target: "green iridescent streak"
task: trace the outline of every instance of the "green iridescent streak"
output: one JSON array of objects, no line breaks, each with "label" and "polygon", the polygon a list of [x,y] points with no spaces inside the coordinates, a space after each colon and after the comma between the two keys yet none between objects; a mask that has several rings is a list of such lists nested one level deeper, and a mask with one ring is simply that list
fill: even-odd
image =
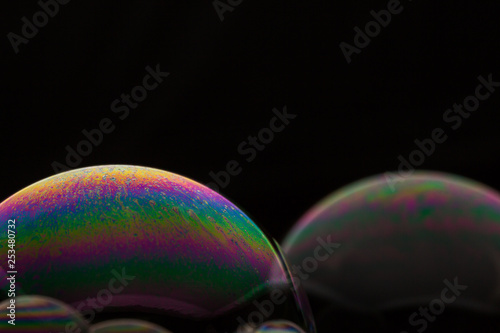
[{"label": "green iridescent streak", "polygon": [[[56,215],[41,214],[37,219],[37,225],[30,223],[28,228],[19,231],[18,241],[21,246],[30,247],[31,251],[36,252],[47,241],[57,239],[59,243],[65,239],[72,243],[76,241],[90,237],[95,237],[96,233],[106,235],[117,233],[143,233],[145,228],[150,229],[161,230],[166,234],[183,234],[190,231],[201,232],[201,227],[213,235],[221,235],[223,231],[227,230],[226,236],[233,234],[238,235],[239,231],[244,231],[245,238],[249,239],[252,243],[257,242],[261,246],[266,245],[262,233],[245,218],[241,216],[232,216],[226,220],[216,211],[207,209],[200,212],[207,214],[201,220],[199,214],[193,218],[193,213],[189,214],[186,208],[177,208],[178,213],[166,204],[158,204],[157,207],[169,207],[165,210],[144,206],[140,206],[134,210],[130,209],[130,205],[125,205],[125,210],[117,207],[103,209],[99,206],[107,206],[105,202],[91,207],[94,209],[77,213],[71,212],[62,212]],[[208,221],[207,216],[211,216],[212,222]],[[232,225],[229,224],[228,220],[232,220]],[[146,208],[139,212],[140,208]]]},{"label": "green iridescent streak", "polygon": [[[215,221],[208,223],[190,215],[185,208],[178,209],[179,213],[170,208],[165,210],[154,209],[155,207],[168,206],[159,204],[148,207],[140,212],[128,208],[130,203],[124,205],[125,209],[116,208],[116,204],[105,210],[101,206],[107,206],[105,201],[92,206],[90,210],[77,213],[73,211],[50,215],[45,213],[37,218],[37,225],[31,224],[29,229],[20,231],[18,241],[20,258],[25,253],[38,254],[45,246],[49,246],[56,253],[67,246],[77,244],[81,241],[94,238],[96,233],[106,236],[108,243],[114,234],[118,239],[121,233],[132,234],[142,234],[153,239],[158,236],[153,229],[161,228],[161,231],[173,238],[173,234],[179,235],[193,232],[197,235],[206,234],[199,228],[201,224],[211,235],[222,234],[221,230],[229,230],[228,236],[234,235],[237,239],[246,235],[245,242],[250,242],[253,248],[269,248],[261,232],[245,218],[239,215],[225,220],[223,216],[213,210],[204,210]],[[87,267],[83,273],[76,262],[73,269],[54,267],[55,272],[46,277],[47,281],[54,287],[53,294],[57,295],[59,290],[74,290],[75,286],[96,286],[107,286],[112,275],[105,269],[112,267],[119,271],[126,266],[128,274],[134,275],[133,271],[149,273],[140,279],[150,279],[150,274],[158,278],[150,283],[157,282],[157,287],[168,288],[168,280],[173,284],[192,281],[194,285],[200,285],[201,281],[214,281],[201,288],[209,288],[215,296],[219,293],[234,294],[235,299],[263,282],[258,273],[243,267],[236,278],[230,267],[213,268],[209,266],[189,266],[179,257],[179,262],[166,265],[165,261],[140,262],[146,258],[129,259],[122,262],[116,259],[112,264],[106,257],[99,257],[99,266],[92,269]],[[27,272],[23,278],[23,287],[29,293],[32,289],[34,279],[37,274]],[[95,267],[96,259],[92,257],[93,250],[99,249],[99,243],[93,248],[88,248],[88,259]],[[82,298],[96,296],[82,294]],[[51,263],[47,262],[47,269],[50,270]],[[268,254],[274,255],[270,249]],[[152,296],[157,291],[153,289]],[[259,244],[252,244],[256,240]]]},{"label": "green iridescent streak", "polygon": [[[179,283],[191,281],[198,286],[206,280],[215,282],[207,286],[215,293],[233,291],[237,295],[262,282],[262,278],[248,263],[248,267],[214,267],[209,264],[186,264],[187,254],[182,254],[173,262],[166,257],[162,260],[155,260],[147,262],[148,258],[141,258],[139,252],[135,258],[109,260],[105,257],[93,258],[90,253],[88,259],[95,268],[96,261],[100,266],[93,269],[87,266],[84,273],[80,269],[82,262],[76,263],[74,268],[53,266],[54,272],[47,276],[51,285],[56,286],[55,293],[59,289],[73,290],[75,285],[82,286],[88,284],[106,286],[112,274],[105,269],[111,267],[119,271],[124,266],[128,271],[146,272],[157,277],[156,281],[164,283],[168,280],[174,283]],[[39,253],[45,241],[49,241],[50,237],[44,237],[44,242],[38,243],[35,236],[35,242],[27,243],[33,246],[25,246],[17,252],[20,258],[26,252]],[[23,287],[28,293],[32,289],[29,281],[34,281],[35,275],[26,273],[23,278]],[[88,234],[76,233],[83,238],[92,236],[92,232],[82,229]],[[52,247],[57,247],[57,244],[51,242]],[[48,270],[52,263],[47,262]],[[193,258],[189,261],[193,262],[197,258]],[[118,259],[120,252],[117,248]],[[115,252],[113,248],[110,252]],[[234,276],[237,272],[238,276]]]},{"label": "green iridescent streak", "polygon": [[[72,230],[78,230],[78,232],[85,228],[95,228],[97,223],[102,224],[117,225],[123,221],[142,221],[149,220],[155,222],[163,220],[167,220],[174,223],[175,227],[186,228],[186,224],[191,226],[197,223],[186,212],[190,209],[198,212],[198,220],[203,222],[204,226],[210,228],[213,223],[206,223],[207,217],[211,217],[217,225],[224,229],[230,229],[229,219],[233,221],[232,225],[249,225],[245,230],[246,234],[254,241],[262,241],[263,236],[259,229],[249,220],[239,215],[231,216],[225,221],[223,216],[217,211],[211,208],[205,200],[189,198],[189,204],[174,196],[158,195],[149,197],[141,196],[119,196],[113,197],[105,195],[88,199],[82,194],[70,211],[67,207],[51,207],[52,211],[59,212],[56,214],[40,213],[34,221],[26,221],[25,226],[29,225],[22,234],[29,235],[33,231],[38,233],[42,230],[49,234],[45,236],[41,235],[38,240],[43,242],[45,237],[50,237],[51,231],[58,231],[57,236],[77,236],[73,234]],[[175,210],[179,211],[183,218],[179,218],[178,214]],[[142,228],[138,224],[136,228]],[[238,223],[234,223],[236,218]],[[64,230],[62,235],[60,230]]]},{"label": "green iridescent streak", "polygon": [[[199,299],[201,290],[208,299],[217,302],[218,295],[223,295],[225,300],[228,297],[233,297],[235,301],[256,287],[264,283],[255,271],[249,270],[231,269],[227,267],[214,267],[210,265],[198,264],[187,265],[181,260],[177,263],[167,263],[159,260],[144,262],[140,257],[124,262],[117,260],[116,263],[89,267],[85,267],[85,270],[79,269],[64,270],[63,272],[51,271],[45,276],[40,276],[35,291],[34,284],[35,273],[25,274],[21,283],[24,291],[28,293],[37,293],[38,288],[43,287],[44,293],[54,295],[65,295],[66,290],[72,295],[78,295],[82,299],[74,299],[73,302],[79,302],[84,300],[88,297],[95,298],[99,290],[108,288],[109,281],[114,277],[112,269],[121,274],[123,267],[127,275],[136,276],[124,289],[122,295],[139,293],[154,296],[159,296],[169,290],[182,288],[185,296],[184,301],[191,300],[196,303]],[[261,295],[266,291],[260,290]]]}]

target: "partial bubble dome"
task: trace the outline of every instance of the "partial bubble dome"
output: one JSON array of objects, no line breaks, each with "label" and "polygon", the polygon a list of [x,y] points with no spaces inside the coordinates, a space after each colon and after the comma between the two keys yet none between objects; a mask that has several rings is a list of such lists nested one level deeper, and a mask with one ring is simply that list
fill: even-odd
[{"label": "partial bubble dome", "polygon": [[[0,230],[7,230],[7,221],[15,218],[17,226],[16,246],[17,252],[18,288],[28,294],[38,294],[56,298],[74,306],[90,321],[128,317],[141,319],[142,314],[157,314],[158,322],[166,321],[170,326],[163,326],[173,331],[176,327],[200,331],[230,331],[250,318],[258,324],[272,318],[287,318],[312,332],[314,328],[307,302],[291,283],[289,273],[276,245],[239,208],[211,189],[184,177],[164,171],[142,167],[117,165],[86,168],[59,174],[36,183],[15,194],[0,204]],[[285,302],[272,304],[272,311],[261,312],[257,306],[270,298],[271,291],[282,291]],[[0,253],[7,255],[7,242],[5,233],[0,233]],[[7,298],[4,287],[0,299]],[[4,260],[0,269],[6,271]]]},{"label": "partial bubble dome", "polygon": [[157,325],[141,320],[121,319],[111,320],[100,323],[92,326],[89,333],[173,333]]},{"label": "partial bubble dome", "polygon": [[303,333],[303,331],[296,325],[288,321],[283,320],[279,320],[277,321],[273,321],[267,322],[260,326],[255,332],[256,333]]},{"label": "partial bubble dome", "polygon": [[56,300],[47,297],[37,296],[19,296],[12,300],[8,299],[0,303],[0,332],[9,332],[26,333],[30,332],[43,333],[60,333],[71,332],[88,333],[88,326],[84,320],[76,310]]},{"label": "partial bubble dome", "polygon": [[[327,311],[317,319],[318,328],[336,329],[341,326],[325,325],[328,321],[345,321],[345,327],[356,327],[361,332],[377,327],[386,319],[379,313],[407,308],[412,310],[403,316],[401,329],[409,328],[408,317],[422,305],[427,305],[434,300],[433,306],[444,304],[448,315],[452,308],[469,313],[500,315],[500,195],[489,187],[458,176],[435,172],[417,172],[408,177],[401,178],[399,182],[392,183],[383,175],[362,180],[336,191],[316,205],[301,218],[283,242],[283,249],[292,269],[293,275],[302,275],[301,281],[309,295],[313,295],[313,310],[319,311],[328,307],[338,312]],[[345,313],[365,313],[367,317],[356,316],[349,318]],[[427,324],[434,329],[446,321],[441,317],[440,323]],[[446,289],[444,294],[449,303],[440,300],[441,292]],[[420,315],[413,317],[415,321],[420,319]],[[450,295],[450,289],[457,292]]]}]

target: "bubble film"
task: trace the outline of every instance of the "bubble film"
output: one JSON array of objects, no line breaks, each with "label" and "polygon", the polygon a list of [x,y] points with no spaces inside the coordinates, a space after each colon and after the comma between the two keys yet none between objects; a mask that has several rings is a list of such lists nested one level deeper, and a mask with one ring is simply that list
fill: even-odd
[{"label": "bubble film", "polygon": [[[83,319],[76,310],[58,301],[46,297],[36,296],[17,296],[12,304],[9,299],[0,303],[0,332],[35,333],[63,333],[68,331],[72,332],[87,333],[88,327]],[[12,312],[8,307],[12,308],[13,303],[15,306],[15,312]],[[16,314],[13,318],[8,316],[12,313]]]},{"label": "bubble film", "polygon": [[112,320],[100,323],[92,326],[89,333],[173,333],[169,331],[151,323],[145,321],[137,320],[123,319],[121,320]]},{"label": "bubble film", "polygon": [[[335,192],[316,205],[301,218],[283,242],[283,249],[293,271],[300,270],[308,276],[302,281],[308,293],[339,307],[367,311],[397,308],[405,305],[420,304],[436,298],[446,285],[445,278],[449,283],[470,286],[448,306],[498,312],[500,302],[500,197],[497,192],[479,183],[458,176],[434,172],[417,172],[395,183],[388,183],[384,175],[377,176],[354,183]],[[324,244],[341,244],[330,256],[326,251]]]},{"label": "bubble film", "polygon": [[[211,189],[184,177],[164,171],[149,168],[117,165],[86,168],[59,174],[36,183],[15,194],[0,204],[0,229],[7,230],[8,219],[16,220],[17,288],[25,294],[39,294],[57,298],[81,311],[89,321],[104,310],[167,313],[175,316],[199,320],[206,320],[227,314],[265,296],[274,288],[290,287],[289,275],[277,248],[239,208]],[[6,235],[0,233],[0,255],[8,252]],[[288,300],[292,304],[305,304],[294,290]],[[8,270],[4,262],[0,262],[0,279]],[[294,308],[295,318],[302,318],[301,309]],[[0,285],[5,296],[8,285]]]},{"label": "bubble film", "polygon": [[256,330],[255,333],[303,333],[303,331],[298,327],[294,324],[290,322],[282,320],[278,321],[273,321],[267,322],[265,323]]}]

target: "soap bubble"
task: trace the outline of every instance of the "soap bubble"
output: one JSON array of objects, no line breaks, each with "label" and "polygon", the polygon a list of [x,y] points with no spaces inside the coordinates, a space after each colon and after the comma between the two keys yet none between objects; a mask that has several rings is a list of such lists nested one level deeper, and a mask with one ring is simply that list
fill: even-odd
[{"label": "soap bubble", "polygon": [[[319,330],[343,330],[347,332],[367,332],[378,328],[382,331],[389,328],[388,317],[393,323],[399,320],[393,314],[402,313],[399,329],[414,332],[408,320],[420,306],[430,307],[433,314],[441,304],[441,292],[447,287],[446,298],[454,301],[446,304],[446,313],[458,312],[500,315],[500,194],[486,186],[458,176],[434,172],[416,172],[393,185],[383,175],[362,180],[338,190],[317,204],[300,219],[283,241],[283,249],[291,267],[292,273],[310,295]],[[444,315],[438,320],[440,324],[427,319],[427,327],[421,322],[416,327],[430,332],[446,321]],[[413,323],[421,318],[421,313],[413,317]],[[465,329],[463,322],[455,321],[461,329]],[[454,284],[457,294],[447,294],[452,289]]]},{"label": "soap bubble", "polygon": [[62,333],[71,332],[88,333],[88,326],[78,312],[70,307],[56,300],[47,297],[39,296],[18,296],[14,298],[5,300],[0,303],[0,332],[10,333],[11,332],[26,333],[30,332],[43,333]]},{"label": "soap bubble", "polygon": [[288,321],[282,320],[276,320],[278,321],[273,321],[267,322],[260,326],[255,332],[256,333],[303,333],[303,330],[302,330],[296,325]]},{"label": "soap bubble", "polygon": [[140,320],[122,319],[115,320],[111,320],[99,323],[92,326],[89,333],[172,333],[166,330],[161,327],[145,321]]},{"label": "soap bubble", "polygon": [[[18,192],[0,204],[0,230],[7,230],[9,220],[15,223],[18,279],[18,287],[24,294],[37,294],[56,298],[76,308],[90,322],[121,318],[142,319],[147,314],[149,321],[172,330],[231,332],[243,322],[261,323],[276,318],[291,320],[311,333],[315,330],[307,299],[293,283],[277,244],[265,235],[245,213],[221,195],[202,185],[179,175],[151,168],[118,165],[85,168],[59,174],[36,183]],[[7,258],[7,234],[0,232],[0,256]],[[0,286],[0,300],[6,298],[8,286]],[[0,261],[0,273],[7,270],[6,261]],[[278,292],[281,303],[276,303],[273,298]]]}]

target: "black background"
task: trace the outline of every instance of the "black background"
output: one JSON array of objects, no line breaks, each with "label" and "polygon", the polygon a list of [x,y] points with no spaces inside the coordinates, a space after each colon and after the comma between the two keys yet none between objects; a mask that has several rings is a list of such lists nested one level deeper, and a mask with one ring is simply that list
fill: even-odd
[{"label": "black background", "polygon": [[[243,170],[220,192],[237,204],[277,239],[281,239],[289,228],[310,206],[337,188],[364,177],[397,169],[399,154],[407,157],[416,148],[414,140],[429,138],[433,129],[443,128],[449,136],[419,168],[447,171],[473,178],[500,190],[498,151],[500,88],[454,131],[443,119],[443,112],[474,92],[478,76],[492,74],[495,81],[500,81],[499,58],[500,30],[498,1],[456,1],[402,0],[403,10],[348,64],[338,45],[342,42],[353,44],[355,26],[362,27],[373,19],[369,11],[386,9],[388,1],[244,1],[220,20],[211,1],[72,1],[60,7],[59,13],[15,54],[7,36],[8,32],[21,33],[23,15],[30,19],[40,8],[36,1],[17,1],[3,4],[1,24],[2,34],[2,119],[0,123],[2,150],[0,195],[3,199],[34,182],[54,174],[52,162],[65,163],[67,145],[74,148],[84,138],[81,131],[97,128],[101,119],[110,118],[117,128],[78,165],[129,164],[154,167],[174,172],[204,183],[211,182],[209,171],[222,171],[230,160],[240,161]],[[171,75],[122,121],[110,108],[111,102],[143,82],[145,67],[157,65]],[[250,163],[237,150],[240,143],[269,125],[273,108],[281,110],[285,106],[296,118]]]}]

